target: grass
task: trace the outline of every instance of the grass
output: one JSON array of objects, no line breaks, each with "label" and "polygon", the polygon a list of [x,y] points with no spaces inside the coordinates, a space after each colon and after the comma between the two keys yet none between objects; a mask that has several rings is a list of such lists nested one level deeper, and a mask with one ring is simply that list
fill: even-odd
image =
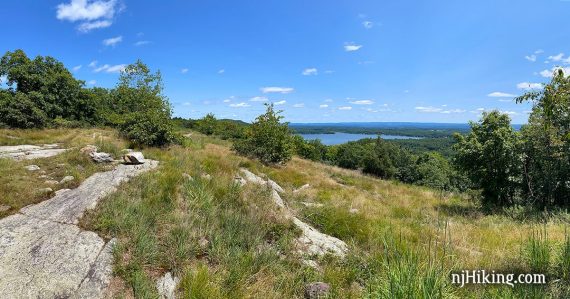
[{"label": "grass", "polygon": [[[183,145],[165,149],[145,149],[145,156],[162,162],[158,169],[135,178],[105,199],[83,219],[81,225],[107,238],[117,238],[114,273],[121,283],[114,284],[114,297],[156,298],[155,280],[170,271],[181,280],[178,290],[183,298],[303,298],[304,284],[323,280],[331,285],[330,298],[563,298],[568,295],[570,264],[570,238],[566,232],[568,214],[564,212],[537,217],[517,208],[492,213],[461,197],[392,181],[380,180],[360,173],[296,158],[283,167],[269,167],[231,153],[228,142],[194,133]],[[268,190],[250,185],[240,188],[232,182],[240,167],[246,167],[259,174],[265,174],[280,184],[286,191],[283,198],[293,213],[325,233],[338,237],[349,245],[349,254],[342,260],[330,256],[312,257],[319,263],[319,270],[304,265],[295,247],[295,238],[301,233],[271,203]],[[545,271],[549,277],[548,286],[472,286],[461,288],[450,284],[449,273],[464,269],[484,269],[507,273]],[[87,137],[94,131],[69,130],[49,132],[55,136],[42,139],[33,134],[4,131],[0,135],[30,136],[28,142],[67,142],[71,147],[95,142]],[[119,150],[125,144],[111,131],[103,130],[106,144]],[[71,166],[81,164],[62,154],[61,158]],[[298,194],[291,191],[307,183],[311,186]],[[323,204],[306,207],[302,202]],[[12,181],[12,177],[1,176],[1,180]],[[187,179],[184,174],[192,176],[193,180]]]},{"label": "grass", "polygon": [[[13,145],[24,144],[37,145],[57,143],[62,147],[70,150],[57,156],[40,159],[16,161],[9,159],[0,159],[0,204],[10,206],[8,210],[0,213],[0,218],[14,213],[24,206],[42,201],[53,196],[55,191],[64,188],[74,188],[93,173],[109,169],[113,166],[94,163],[91,159],[78,151],[87,144],[97,145],[103,151],[115,154],[115,157],[119,157],[119,151],[126,147],[126,143],[118,138],[114,131],[101,129],[71,129],[35,130],[0,130],[0,145]],[[67,183],[54,185],[46,182],[50,180],[60,181],[64,176],[74,176],[74,180]],[[32,172],[25,169],[26,165],[38,165],[41,170]],[[45,191],[45,188],[51,188],[52,192]]]}]

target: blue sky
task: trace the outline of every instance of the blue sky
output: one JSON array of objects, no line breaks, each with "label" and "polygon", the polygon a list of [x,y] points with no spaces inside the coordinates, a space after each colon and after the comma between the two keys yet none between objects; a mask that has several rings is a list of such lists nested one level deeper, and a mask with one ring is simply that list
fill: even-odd
[{"label": "blue sky", "polygon": [[479,1],[296,1],[156,1],[18,0],[4,5],[0,15],[4,23],[0,48],[2,52],[21,48],[31,56],[50,55],[60,60],[89,86],[113,87],[123,66],[140,58],[154,70],[161,69],[165,83],[165,92],[173,105],[176,116],[198,118],[211,111],[219,118],[231,118],[249,121],[264,110],[263,102],[270,101],[282,108],[288,122],[397,121],[432,122],[464,122],[478,119],[481,111],[495,108],[509,113],[515,123],[525,123],[530,105],[513,104],[512,97],[549,80],[553,67],[570,68],[570,1],[559,0]]}]

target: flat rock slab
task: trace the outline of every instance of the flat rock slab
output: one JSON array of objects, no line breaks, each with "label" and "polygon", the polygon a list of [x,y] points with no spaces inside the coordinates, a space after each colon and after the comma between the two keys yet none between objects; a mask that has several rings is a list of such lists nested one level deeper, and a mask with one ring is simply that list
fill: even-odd
[{"label": "flat rock slab", "polygon": [[45,158],[54,156],[63,153],[68,149],[58,149],[59,146],[56,144],[45,144],[40,146],[32,145],[1,146],[0,147],[0,158],[10,158],[16,160],[28,160],[40,158]]},{"label": "flat rock slab", "polygon": [[120,165],[114,170],[95,174],[89,178],[78,188],[59,193],[51,199],[22,209],[19,213],[0,220],[0,293],[2,298],[102,298],[112,276],[112,248],[115,240],[106,242],[94,232],[84,231],[75,225],[86,210],[95,207],[98,201],[115,190],[118,185],[132,177],[154,168],[159,164],[155,161],[148,161],[144,164],[134,166]]},{"label": "flat rock slab", "polygon": [[138,165],[118,165],[114,170],[105,172],[97,173],[88,178],[78,187],[63,193],[58,194],[52,198],[32,206],[24,207],[20,212],[23,214],[62,223],[73,224],[77,224],[85,211],[94,208],[100,199],[115,191],[117,186],[135,176],[152,169],[158,165],[158,161],[147,160],[147,163]]}]

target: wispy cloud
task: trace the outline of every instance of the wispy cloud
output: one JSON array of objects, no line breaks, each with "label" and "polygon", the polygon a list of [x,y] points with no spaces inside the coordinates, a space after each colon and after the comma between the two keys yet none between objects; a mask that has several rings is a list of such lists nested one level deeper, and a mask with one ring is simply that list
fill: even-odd
[{"label": "wispy cloud", "polygon": [[96,66],[98,62],[99,61],[95,60],[89,63],[91,64],[87,65],[92,68],[96,67]]},{"label": "wispy cloud", "polygon": [[319,105],[319,108],[327,108],[330,106],[327,104],[323,104]]},{"label": "wispy cloud", "polygon": [[307,68],[303,70],[302,75],[308,76],[312,75],[316,75],[318,74],[318,70],[315,68]]},{"label": "wispy cloud", "polygon": [[112,25],[112,19],[117,11],[117,0],[111,0],[107,1],[99,0],[95,1],[83,0],[72,0],[68,3],[62,3],[57,6],[56,17],[58,19],[73,22],[81,22],[77,29],[82,32],[87,32],[96,29],[108,27]]},{"label": "wispy cloud", "polygon": [[133,44],[136,46],[143,46],[151,43],[149,42],[151,41],[143,40],[142,41],[138,41]]},{"label": "wispy cloud", "polygon": [[286,94],[290,93],[294,91],[294,89],[289,87],[262,87],[260,90],[264,93],[277,93]]},{"label": "wispy cloud", "polygon": [[532,62],[535,62],[537,58],[537,56],[533,54],[525,56],[525,59]]},{"label": "wispy cloud", "polygon": [[225,73],[225,69],[220,69],[219,71],[218,69],[218,74],[224,74]]},{"label": "wispy cloud", "polygon": [[298,104],[294,104],[293,107],[296,108],[304,108],[305,106],[305,104],[303,103],[296,103]]},{"label": "wispy cloud", "polygon": [[489,97],[516,97],[516,95],[511,94],[503,92],[493,92],[486,95]]},{"label": "wispy cloud", "polygon": [[350,106],[341,106],[343,107],[339,107],[338,110],[352,110],[352,107]]},{"label": "wispy cloud", "polygon": [[562,61],[564,56],[564,53],[559,53],[559,54],[551,56],[548,57],[548,60],[555,62]]},{"label": "wispy cloud", "polygon": [[547,69],[540,72],[540,74],[542,77],[549,78],[553,77],[555,71],[560,70],[561,70],[565,73],[563,74],[570,74],[570,67],[562,68],[564,67],[554,67],[549,70]]},{"label": "wispy cloud", "polygon": [[91,80],[86,83],[89,85],[95,85],[96,84],[96,80]]},{"label": "wispy cloud", "polygon": [[97,67],[96,64],[92,66],[94,69],[93,71],[97,73],[101,72],[112,73],[118,73],[122,71],[126,68],[126,64],[122,64],[114,65],[104,64],[103,66]]},{"label": "wispy cloud", "polygon": [[374,24],[373,22],[369,21],[363,21],[362,24],[366,29],[370,29],[373,28]]},{"label": "wispy cloud", "polygon": [[101,42],[106,46],[110,46],[114,47],[115,46],[119,43],[122,42],[123,38],[122,36],[118,36],[111,38],[105,39]]},{"label": "wispy cloud", "polygon": [[274,105],[284,105],[286,102],[286,100],[280,100],[282,101],[275,102]]},{"label": "wispy cloud", "polygon": [[418,106],[414,109],[420,112],[429,113],[437,113],[443,111],[443,108],[439,108],[430,106],[425,107],[423,106]]},{"label": "wispy cloud", "polygon": [[182,68],[180,72],[183,74],[184,74],[188,73],[189,69],[187,68]]},{"label": "wispy cloud", "polygon": [[361,47],[362,49],[362,45],[355,44],[354,42],[346,42],[344,46],[344,50],[348,52],[351,52],[359,50]]},{"label": "wispy cloud", "polygon": [[77,65],[79,66],[75,66],[72,68],[73,72],[75,72],[79,71],[82,67],[82,65]]},{"label": "wispy cloud", "polygon": [[230,107],[239,108],[250,107],[250,105],[244,102],[240,102],[242,103],[231,104],[229,105]]},{"label": "wispy cloud", "polygon": [[541,83],[534,83],[526,82],[522,82],[517,84],[517,88],[519,89],[526,90],[541,89],[543,88],[543,84]]},{"label": "wispy cloud", "polygon": [[255,102],[264,102],[268,101],[268,98],[266,97],[259,96],[255,96],[250,99],[250,101]]},{"label": "wispy cloud", "polygon": [[357,105],[370,105],[374,103],[374,101],[372,100],[358,100],[354,101],[350,101],[349,103]]}]

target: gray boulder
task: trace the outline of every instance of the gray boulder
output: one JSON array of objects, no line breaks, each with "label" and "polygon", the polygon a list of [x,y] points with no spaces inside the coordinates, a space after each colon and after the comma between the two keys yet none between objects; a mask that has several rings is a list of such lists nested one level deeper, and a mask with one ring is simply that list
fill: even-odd
[{"label": "gray boulder", "polygon": [[309,284],[305,286],[305,292],[304,294],[306,299],[312,299],[325,298],[328,294],[330,290],[330,285],[326,283],[322,282],[315,282]]},{"label": "gray boulder", "polygon": [[179,279],[175,277],[174,278],[170,272],[167,272],[164,277],[160,278],[157,282],[157,289],[160,297],[158,298],[165,299],[175,299],[176,297],[176,290]]},{"label": "gray boulder", "polygon": [[130,152],[123,155],[123,159],[126,164],[141,164],[145,163],[145,159],[143,154],[141,153],[143,152]]},{"label": "gray boulder", "polygon": [[95,162],[100,163],[109,163],[114,161],[113,157],[110,154],[102,152],[91,152],[89,155]]},{"label": "gray boulder", "polygon": [[40,167],[36,165],[27,165],[29,166],[25,166],[25,169],[29,171],[35,171],[40,170]]},{"label": "gray boulder", "polygon": [[59,183],[59,184],[63,184],[74,180],[75,178],[72,176],[65,176]]}]

